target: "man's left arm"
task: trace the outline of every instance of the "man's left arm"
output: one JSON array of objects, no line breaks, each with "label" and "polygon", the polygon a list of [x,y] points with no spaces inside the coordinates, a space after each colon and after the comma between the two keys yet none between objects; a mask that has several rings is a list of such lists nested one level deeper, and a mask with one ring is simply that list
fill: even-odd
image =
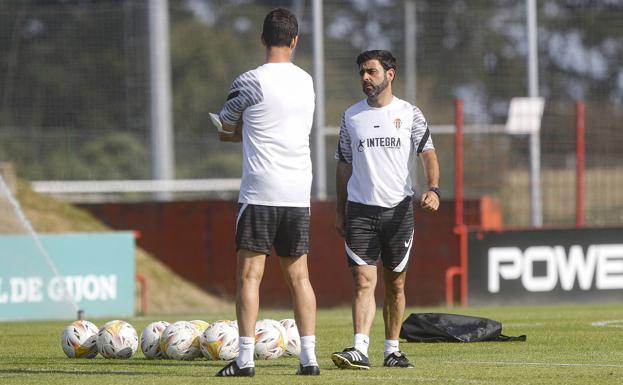
[{"label": "man's left arm", "polygon": [[429,190],[422,194],[420,202],[421,207],[428,211],[435,212],[438,208],[440,203],[439,180],[439,166],[435,150],[434,149],[430,149],[419,154],[425,173]]}]

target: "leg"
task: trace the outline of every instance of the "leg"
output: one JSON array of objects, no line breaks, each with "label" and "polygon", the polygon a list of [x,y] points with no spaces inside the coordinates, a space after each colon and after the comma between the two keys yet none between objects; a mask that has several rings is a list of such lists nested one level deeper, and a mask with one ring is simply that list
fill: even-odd
[{"label": "leg", "polygon": [[377,273],[376,266],[363,265],[361,266],[354,266],[350,268],[355,282],[355,292],[353,302],[352,312],[354,331],[355,334],[364,334],[369,336],[375,314],[376,306],[374,294],[377,278]]},{"label": "leg", "polygon": [[280,257],[280,263],[281,269],[291,294],[293,302],[295,320],[298,328],[301,340],[300,367],[296,374],[303,375],[320,375],[320,370],[317,362],[315,350],[316,301],[314,292],[310,282],[307,264],[307,254],[297,257]]},{"label": "leg", "polygon": [[266,254],[245,249],[239,249],[237,256],[237,279],[236,312],[239,330],[240,352],[236,359],[221,369],[216,376],[254,376],[255,372],[253,356],[254,351],[255,331],[255,325],[259,311],[259,287],[263,276]]},{"label": "leg", "polygon": [[314,292],[309,279],[307,264],[307,254],[299,257],[281,257],[280,262],[281,268],[293,300],[294,310],[294,315],[300,336],[311,336],[315,334],[316,311],[316,300]]},{"label": "leg", "polygon": [[406,277],[406,271],[399,272],[395,272],[388,269],[384,269],[385,296],[384,301],[383,312],[385,328],[384,366],[389,367],[414,368],[413,364],[407,359],[406,355],[399,350],[399,335],[402,321],[405,309],[405,301],[404,288]]},{"label": "leg", "polygon": [[362,369],[366,370],[370,368],[368,356],[369,335],[374,318],[376,307],[374,295],[374,291],[376,286],[377,275],[376,266],[372,265],[359,265],[350,267],[355,283],[355,290],[352,310],[353,324],[355,336],[354,348],[348,348],[341,352],[333,353],[331,357],[335,365],[342,369]]},{"label": "leg", "polygon": [[258,252],[242,249],[237,252],[237,281],[236,312],[240,336],[255,337],[255,323],[257,319],[259,311],[259,288],[263,275],[266,255]]},{"label": "leg", "polygon": [[385,268],[383,274],[385,290],[383,313],[385,328],[385,338],[389,340],[398,340],[405,309],[405,301],[404,288],[406,277],[406,272],[394,272]]}]

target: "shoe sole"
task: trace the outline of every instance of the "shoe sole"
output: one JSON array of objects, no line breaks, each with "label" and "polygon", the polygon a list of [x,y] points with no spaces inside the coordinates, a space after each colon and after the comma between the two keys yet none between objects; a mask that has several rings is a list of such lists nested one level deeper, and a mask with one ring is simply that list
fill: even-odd
[{"label": "shoe sole", "polygon": [[362,370],[368,370],[371,368],[368,366],[360,365],[356,365],[352,363],[347,359],[340,356],[341,355],[333,354],[331,358],[333,362],[337,367],[341,369]]},{"label": "shoe sole", "polygon": [[384,367],[391,368],[398,368],[409,369],[413,369],[416,367],[412,365],[408,366],[393,366],[383,365]]}]

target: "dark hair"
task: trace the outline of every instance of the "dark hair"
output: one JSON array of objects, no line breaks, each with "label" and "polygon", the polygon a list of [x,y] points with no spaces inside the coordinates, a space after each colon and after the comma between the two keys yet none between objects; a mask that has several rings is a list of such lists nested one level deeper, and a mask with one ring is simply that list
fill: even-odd
[{"label": "dark hair", "polygon": [[360,66],[364,63],[370,60],[378,60],[384,69],[386,71],[390,69],[396,70],[396,60],[390,51],[384,50],[369,50],[359,54],[356,61],[358,66]]},{"label": "dark hair", "polygon": [[288,10],[284,8],[276,8],[269,12],[264,19],[262,36],[267,47],[289,46],[294,38],[298,35],[298,24],[295,16]]}]

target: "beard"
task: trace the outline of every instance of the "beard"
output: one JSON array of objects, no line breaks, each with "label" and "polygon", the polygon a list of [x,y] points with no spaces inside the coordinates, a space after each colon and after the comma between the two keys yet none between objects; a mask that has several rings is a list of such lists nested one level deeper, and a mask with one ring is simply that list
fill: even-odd
[{"label": "beard", "polygon": [[[374,98],[376,97],[382,92],[386,89],[389,84],[389,80],[387,76],[385,75],[383,80],[380,84],[375,86],[370,83],[364,83],[362,86],[363,92],[369,97]],[[371,87],[366,87],[371,84]]]}]

